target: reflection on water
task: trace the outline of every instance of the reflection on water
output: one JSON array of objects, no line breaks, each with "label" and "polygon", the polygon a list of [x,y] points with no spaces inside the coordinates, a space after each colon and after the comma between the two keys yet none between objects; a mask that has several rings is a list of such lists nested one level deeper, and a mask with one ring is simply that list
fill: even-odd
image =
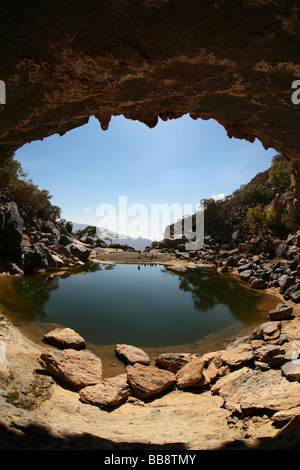
[{"label": "reflection on water", "polygon": [[69,273],[48,276],[42,275],[34,275],[17,278],[4,277],[0,281],[0,304],[2,312],[9,317],[19,326],[37,323],[49,331],[55,325],[73,328],[89,343],[100,346],[121,343],[133,344],[142,347],[164,347],[191,343],[232,326],[237,325],[254,327],[266,320],[268,311],[278,303],[277,299],[253,290],[227,276],[195,270],[186,273],[170,271],[161,266],[149,265],[120,265],[96,263],[92,262]]}]

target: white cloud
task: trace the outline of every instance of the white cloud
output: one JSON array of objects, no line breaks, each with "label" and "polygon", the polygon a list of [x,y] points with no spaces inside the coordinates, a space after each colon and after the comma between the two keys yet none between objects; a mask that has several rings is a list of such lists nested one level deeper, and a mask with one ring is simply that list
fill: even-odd
[{"label": "white cloud", "polygon": [[92,212],[92,209],[90,208],[83,208],[83,211],[88,212]]},{"label": "white cloud", "polygon": [[219,193],[221,194],[213,195],[211,197],[212,199],[219,200],[223,199],[226,195],[223,193]]}]

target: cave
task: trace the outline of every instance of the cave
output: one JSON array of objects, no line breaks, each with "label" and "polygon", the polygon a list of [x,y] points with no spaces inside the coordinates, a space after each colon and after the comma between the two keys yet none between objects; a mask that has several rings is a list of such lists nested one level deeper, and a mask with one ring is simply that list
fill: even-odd
[{"label": "cave", "polygon": [[[99,122],[99,130],[109,131],[111,117],[120,116],[143,123],[153,129],[160,119],[165,121],[188,115],[193,119],[215,120],[225,128],[228,136],[253,142],[258,139],[265,149],[273,148],[293,162],[297,197],[300,202],[300,112],[299,3],[294,0],[226,0],[184,0],[122,0],[79,2],[38,1],[24,2],[18,0],[1,5],[0,27],[1,33],[0,92],[0,164],[27,143],[45,138],[54,134],[61,135],[87,123],[93,115]],[[91,448],[92,437],[87,433],[84,437],[87,447]],[[96,447],[106,443],[92,443]]]},{"label": "cave", "polygon": [[160,119],[174,119],[189,113],[192,119],[214,119],[226,128],[228,136],[253,142],[257,137],[265,148],[274,148],[294,162],[296,177],[300,167],[299,136],[300,107],[297,92],[300,67],[298,50],[299,19],[297,2],[251,0],[242,2],[235,0],[202,2],[190,0],[184,2],[159,0],[121,1],[108,2],[91,1],[87,6],[81,2],[66,3],[45,1],[26,4],[19,1],[2,6],[0,19],[2,42],[2,54],[0,78],[5,85],[6,99],[1,101],[0,158],[2,162],[24,144],[57,133],[61,135],[88,122],[90,116],[95,116],[104,130],[108,129],[111,117],[121,115],[128,119],[141,121],[152,129]]}]

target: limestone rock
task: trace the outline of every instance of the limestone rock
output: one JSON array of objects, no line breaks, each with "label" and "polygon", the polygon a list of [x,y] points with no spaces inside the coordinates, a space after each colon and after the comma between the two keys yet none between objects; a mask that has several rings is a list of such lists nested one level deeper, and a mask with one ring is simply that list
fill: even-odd
[{"label": "limestone rock", "polygon": [[61,349],[71,348],[76,349],[85,349],[85,340],[77,333],[73,329],[69,328],[57,328],[45,334],[43,339],[48,343],[57,347]]},{"label": "limestone rock", "polygon": [[255,359],[261,362],[270,362],[273,357],[277,355],[283,355],[285,352],[285,350],[279,346],[267,344],[255,350]]},{"label": "limestone rock", "polygon": [[163,391],[175,384],[176,380],[175,374],[171,372],[154,367],[150,366],[146,366],[142,364],[137,363],[133,365],[127,366],[127,379],[131,387],[136,395],[141,398],[146,398],[155,395],[159,394]]},{"label": "limestone rock", "polygon": [[201,357],[195,357],[181,368],[178,371],[176,375],[176,383],[177,387],[181,389],[187,387],[192,387],[199,382],[200,382],[203,376],[204,366],[204,362]]},{"label": "limestone rock", "polygon": [[287,380],[292,381],[300,381],[300,363],[299,359],[296,360],[287,362],[281,366],[281,370],[283,375]]},{"label": "limestone rock", "polygon": [[278,339],[281,333],[281,322],[279,321],[272,321],[261,324],[252,334],[250,338],[254,340],[261,339],[265,341],[272,341]]},{"label": "limestone rock", "polygon": [[276,412],[272,417],[272,420],[275,422],[279,423],[286,422],[290,420],[295,417],[300,417],[300,406],[292,408],[289,409]]},{"label": "limestone rock", "polygon": [[206,370],[204,370],[211,382],[216,381],[217,377],[221,377],[226,375],[231,372],[230,371],[228,366],[223,364],[223,362],[221,358],[221,355],[216,355],[210,362]]},{"label": "limestone rock", "polygon": [[265,409],[277,411],[299,406],[300,404],[300,384],[288,381],[283,377],[274,376],[244,367],[220,379],[212,388],[212,393],[217,393],[223,398],[225,407],[230,411],[239,413]]},{"label": "limestone rock", "polygon": [[271,321],[274,320],[276,321],[281,320],[285,320],[291,318],[291,317],[293,313],[293,308],[283,304],[278,304],[277,307],[269,312],[269,316]]},{"label": "limestone rock", "polygon": [[229,366],[238,366],[249,361],[253,359],[254,356],[252,347],[248,344],[244,344],[242,343],[237,346],[233,348],[228,348],[223,352],[221,357],[223,362],[227,364]]},{"label": "limestone rock", "polygon": [[145,365],[149,365],[150,363],[150,357],[141,349],[131,345],[122,344],[118,344],[116,345],[115,346],[115,350],[117,354],[121,356],[126,360],[128,364],[132,365],[136,363],[144,364]]},{"label": "limestone rock", "polygon": [[119,405],[123,402],[129,397],[130,393],[130,388],[128,383],[126,374],[122,374],[111,378],[105,379],[101,382],[95,385],[88,386],[84,388],[79,391],[80,398],[82,402],[91,404],[96,405],[102,407],[115,406]]},{"label": "limestone rock", "polygon": [[166,353],[159,355],[155,360],[156,364],[161,367],[165,368],[170,371],[175,373],[182,367],[186,364],[196,356],[199,356],[189,353]]},{"label": "limestone rock", "polygon": [[77,351],[73,349],[66,349],[61,351],[51,350],[43,352],[38,359],[39,363],[51,374],[66,382],[75,388],[79,389],[90,385],[94,385],[102,381],[102,361],[89,350],[85,350]]}]

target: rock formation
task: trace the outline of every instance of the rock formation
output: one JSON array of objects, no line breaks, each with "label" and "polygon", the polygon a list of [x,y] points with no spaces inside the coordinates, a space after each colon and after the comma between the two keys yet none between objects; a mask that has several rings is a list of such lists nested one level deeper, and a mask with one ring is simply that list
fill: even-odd
[{"label": "rock formation", "polygon": [[10,3],[2,6],[0,24],[2,38],[0,78],[6,85],[6,104],[1,104],[0,157],[2,161],[26,143],[57,133],[61,135],[71,129],[87,123],[90,116],[96,116],[103,129],[107,129],[112,116],[122,115],[129,119],[138,120],[150,127],[155,126],[159,118],[164,120],[177,118],[187,113],[193,118],[214,119],[224,126],[229,136],[253,141],[258,138],[266,148],[271,147],[284,154],[296,163],[295,176],[299,182],[300,158],[300,145],[299,132],[300,108],[296,81],[300,78],[300,70],[298,44],[300,27],[297,2],[247,0],[242,2],[217,0],[205,3],[191,0],[185,2],[136,0],[129,2],[122,0],[117,2],[84,4],[67,4],[43,2],[37,4]]}]

